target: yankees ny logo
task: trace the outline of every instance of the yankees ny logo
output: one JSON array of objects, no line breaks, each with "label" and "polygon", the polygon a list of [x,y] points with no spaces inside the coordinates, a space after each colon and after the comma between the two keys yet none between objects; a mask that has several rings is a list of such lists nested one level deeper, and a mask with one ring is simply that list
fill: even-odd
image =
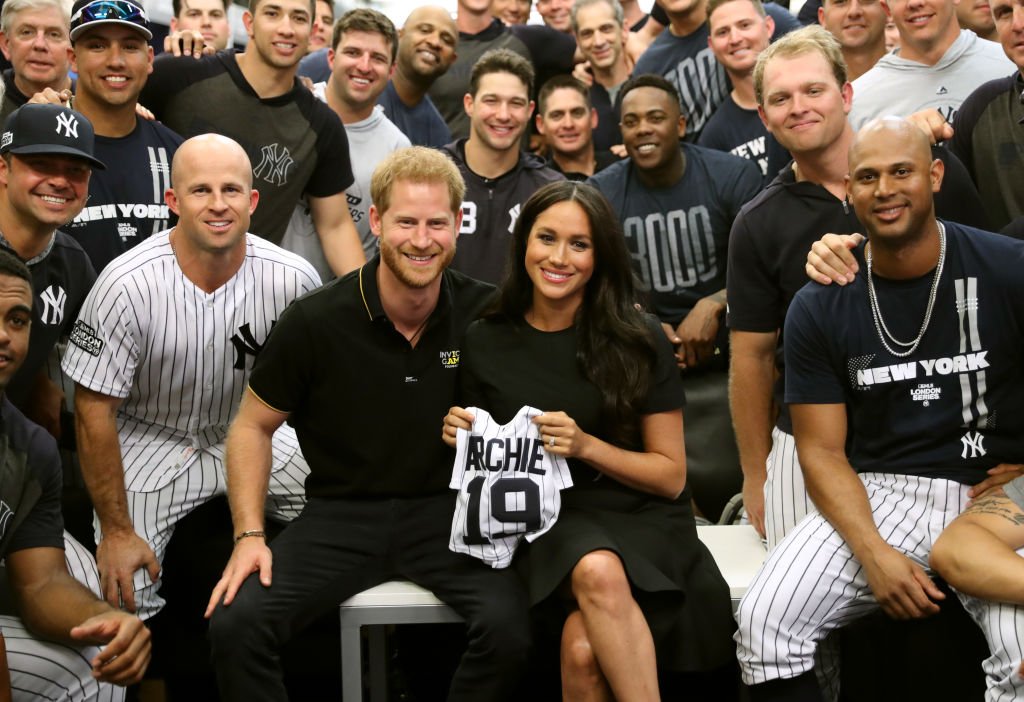
[{"label": "yankees ny logo", "polygon": [[42,324],[55,325],[62,323],[64,316],[64,309],[67,296],[65,291],[61,286],[51,285],[39,296],[44,308],[41,315]]},{"label": "yankees ny logo", "polygon": [[295,161],[291,158],[289,150],[275,143],[270,145],[261,147],[262,159],[253,172],[257,178],[261,178],[274,185],[286,185],[288,176],[288,171]]},{"label": "yankees ny logo", "polygon": [[986,451],[983,445],[984,436],[976,431],[966,433],[961,439],[963,446],[961,457],[965,459],[969,458],[973,459],[980,456],[982,457],[986,455]]},{"label": "yankees ny logo", "polygon": [[236,370],[245,370],[245,359],[247,355],[251,356],[255,358],[264,346],[256,340],[253,334],[249,323],[245,323],[238,329],[238,333],[234,334],[230,339],[235,350],[235,361],[233,367]]},{"label": "yankees ny logo", "polygon": [[78,120],[72,115],[62,113],[57,115],[56,133],[60,134],[63,128],[63,136],[66,138],[78,138]]}]

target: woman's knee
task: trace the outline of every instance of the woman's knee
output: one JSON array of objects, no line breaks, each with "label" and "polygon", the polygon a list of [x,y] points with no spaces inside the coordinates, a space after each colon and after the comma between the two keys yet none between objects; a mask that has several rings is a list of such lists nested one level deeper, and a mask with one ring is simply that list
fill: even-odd
[{"label": "woman's knee", "polygon": [[593,604],[606,607],[612,607],[616,604],[630,600],[632,596],[630,585],[622,563],[618,556],[610,551],[601,550],[589,553],[583,556],[573,569],[571,579],[573,594],[577,601],[586,600]]}]

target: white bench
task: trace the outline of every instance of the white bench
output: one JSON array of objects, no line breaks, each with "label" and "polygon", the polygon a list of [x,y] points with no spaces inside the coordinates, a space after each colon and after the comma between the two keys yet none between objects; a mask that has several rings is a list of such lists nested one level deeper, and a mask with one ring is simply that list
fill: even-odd
[{"label": "white bench", "polygon": [[[371,702],[382,702],[387,699],[387,687],[384,631],[379,627],[370,625],[428,623],[446,623],[463,621],[459,616],[430,592],[414,584],[403,581],[392,581],[369,589],[343,602],[340,607],[343,684],[342,689],[344,702],[362,702],[363,685],[360,631],[363,626],[370,626],[368,633]],[[734,610],[765,557],[765,549],[760,538],[750,525],[698,526],[698,536],[710,551],[729,586]]]}]

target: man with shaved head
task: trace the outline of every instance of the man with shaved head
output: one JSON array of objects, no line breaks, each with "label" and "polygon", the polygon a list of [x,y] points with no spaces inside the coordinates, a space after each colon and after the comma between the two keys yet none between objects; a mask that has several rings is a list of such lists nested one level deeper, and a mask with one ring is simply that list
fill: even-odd
[{"label": "man with shaved head", "polygon": [[[384,108],[386,116],[409,138],[411,144],[439,148],[452,141],[448,126],[427,93],[437,79],[444,75],[455,61],[459,33],[451,16],[443,7],[430,5],[417,8],[408,17],[399,34],[398,50],[394,74],[376,102]],[[332,73],[325,49],[314,52],[301,61],[299,73],[317,83],[327,81]]]},{"label": "man with shaved head", "polygon": [[401,30],[395,72],[377,102],[384,107],[386,115],[403,131],[413,144],[440,148],[451,141],[451,134],[445,121],[427,94],[437,79],[444,75],[455,61],[458,33],[454,21],[445,9],[438,6],[425,6],[412,11]]},{"label": "man with shaved head", "polygon": [[[785,322],[786,394],[807,488],[819,511],[801,521],[770,554],[739,607],[738,658],[753,700],[821,700],[813,672],[814,651],[826,634],[879,607],[897,619],[922,618],[937,613],[945,596],[930,579],[927,560],[936,537],[967,506],[969,488],[982,481],[993,466],[1024,460],[1024,366],[1019,359],[1024,337],[1024,282],[1018,272],[1024,261],[1024,243],[936,218],[933,200],[945,174],[942,161],[932,159],[929,142],[918,128],[899,118],[886,118],[867,124],[850,147],[847,195],[868,238],[864,253],[865,273],[843,287],[810,283],[795,296]],[[985,662],[988,700],[1021,698],[1024,681],[1015,673],[1024,653],[1017,633],[1024,624],[1020,609],[957,594],[985,635],[992,655]]]},{"label": "man with shaved head", "polygon": [[[301,258],[248,233],[250,217],[259,200],[248,155],[234,140],[208,133],[185,141],[174,156],[166,202],[179,219],[175,228],[153,236],[109,264],[92,289],[73,330],[63,369],[76,384],[76,426],[82,471],[96,511],[97,558],[104,595],[110,603],[138,613],[145,620],[164,605],[158,594],[160,563],[176,523],[189,512],[226,489],[223,461],[226,430],[238,407],[253,362],[278,316],[293,299],[321,285],[315,270]],[[304,505],[303,482],[308,471],[291,428],[283,427],[274,437],[274,469],[269,482],[268,514],[284,522],[295,517]]]}]

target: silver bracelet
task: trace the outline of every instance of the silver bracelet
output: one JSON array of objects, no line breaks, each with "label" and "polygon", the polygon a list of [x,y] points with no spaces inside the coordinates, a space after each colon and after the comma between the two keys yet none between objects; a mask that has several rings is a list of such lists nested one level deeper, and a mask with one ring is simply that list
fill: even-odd
[{"label": "silver bracelet", "polygon": [[264,530],[260,529],[256,530],[248,530],[241,533],[234,537],[234,543],[237,544],[243,539],[250,537],[257,537],[266,538],[266,534]]}]

